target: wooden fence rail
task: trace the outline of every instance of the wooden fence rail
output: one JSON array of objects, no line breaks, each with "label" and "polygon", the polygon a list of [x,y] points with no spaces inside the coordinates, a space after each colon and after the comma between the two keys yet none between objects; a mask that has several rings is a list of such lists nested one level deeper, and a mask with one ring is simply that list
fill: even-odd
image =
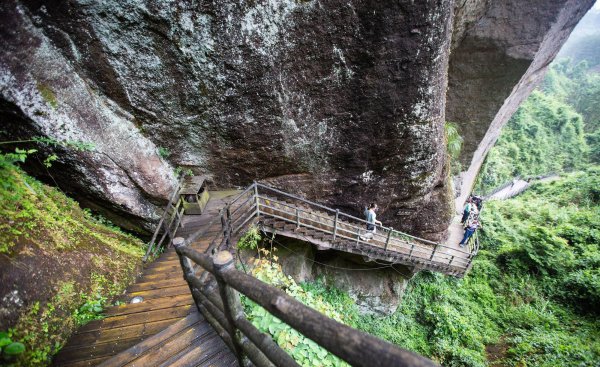
[{"label": "wooden fence rail", "polygon": [[[470,267],[473,257],[477,254],[479,247],[478,237],[474,236],[466,249],[449,246],[413,236],[387,227],[376,226],[377,231],[367,240],[366,221],[306,200],[262,184],[254,183],[223,208],[219,216],[223,228],[213,239],[209,248],[213,252],[230,247],[251,223],[261,222],[269,231],[269,221],[278,221],[282,224],[290,225],[292,229],[278,232],[284,235],[295,234],[297,238],[303,238],[308,241],[317,243],[316,239],[301,235],[303,230],[319,234],[320,245],[336,250],[361,254],[377,259],[394,263],[418,266],[419,268],[440,271],[456,276],[463,276]],[[189,244],[197,239],[200,234],[195,232],[185,241]]]},{"label": "wooden fence rail", "polygon": [[[354,366],[438,366],[428,359],[335,321],[304,305],[280,290],[242,272],[235,269],[233,257],[228,251],[222,251],[213,256],[200,253],[186,246],[183,238],[176,238],[174,244],[184,271],[184,277],[188,283],[194,299],[198,308],[236,355],[241,366],[247,366],[249,361],[256,366],[299,366],[296,362],[274,342],[270,336],[261,332],[246,319],[239,297],[240,293],[257,303],[273,315],[315,342],[330,352]],[[193,263],[203,268],[210,275],[197,278]]]},{"label": "wooden fence rail", "polygon": [[[179,195],[183,182],[183,176],[177,184],[168,203],[167,204],[155,231],[148,245],[147,251],[143,258],[143,262],[146,262],[148,258],[151,254],[156,255],[160,249],[166,237],[169,236],[170,242],[175,238],[176,232],[181,222],[184,213],[184,209],[180,199]],[[161,232],[163,233],[159,241],[155,242]]]}]

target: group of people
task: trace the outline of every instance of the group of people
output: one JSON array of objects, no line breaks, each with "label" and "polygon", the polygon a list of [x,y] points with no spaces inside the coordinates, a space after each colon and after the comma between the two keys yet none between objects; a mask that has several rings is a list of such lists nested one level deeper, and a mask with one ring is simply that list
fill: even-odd
[{"label": "group of people", "polygon": [[[464,230],[465,230],[463,238],[459,244],[461,248],[464,247],[468,241],[481,225],[479,218],[479,214],[481,210],[483,202],[481,198],[476,196],[470,196],[465,205],[461,222],[464,226]],[[366,226],[366,232],[361,235],[360,239],[364,241],[368,241],[373,238],[376,232],[376,225],[382,226],[382,222],[376,219],[377,217],[376,213],[378,210],[377,204],[371,203],[365,210],[365,215],[367,223]]]},{"label": "group of people", "polygon": [[476,196],[470,196],[465,205],[461,222],[464,226],[464,230],[465,230],[463,238],[459,244],[460,247],[464,247],[468,241],[476,231],[481,226],[481,222],[479,220],[479,214],[481,210],[483,202],[481,198]]}]

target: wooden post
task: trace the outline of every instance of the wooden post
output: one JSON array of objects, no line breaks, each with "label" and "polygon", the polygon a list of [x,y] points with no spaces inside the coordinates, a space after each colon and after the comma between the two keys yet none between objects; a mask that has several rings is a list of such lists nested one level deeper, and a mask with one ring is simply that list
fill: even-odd
[{"label": "wooden post", "polygon": [[297,208],[295,209],[296,213],[296,229],[299,229],[300,227],[300,218],[299,209]]},{"label": "wooden post", "polygon": [[180,249],[185,246],[185,239],[181,237],[177,237],[173,239],[172,243],[175,248],[178,255],[183,272],[183,277],[186,281],[191,292],[197,308],[201,312],[199,306],[201,300],[196,298],[194,291],[194,287],[190,280],[194,275],[193,264],[190,259],[180,253]]},{"label": "wooden post", "polygon": [[259,200],[258,191],[258,187],[256,182],[254,182],[254,193],[256,205],[257,216],[260,215]]},{"label": "wooden post", "polygon": [[221,251],[214,257],[215,277],[219,287],[219,291],[223,303],[225,316],[228,322],[227,331],[232,338],[234,346],[234,352],[236,355],[240,366],[245,366],[244,360],[245,358],[242,348],[242,338],[237,332],[234,320],[243,317],[243,310],[238,293],[227,284],[223,279],[223,273],[229,270],[235,270],[233,256],[227,251]]},{"label": "wooden post", "polygon": [[390,230],[389,230],[385,245],[384,251],[388,251],[387,250],[389,243],[391,235],[393,231],[393,229],[394,228],[390,227]]},{"label": "wooden post", "polygon": [[358,246],[360,239],[360,228],[357,228],[357,240],[356,242]]},{"label": "wooden post", "polygon": [[182,207],[179,214],[179,222],[181,226],[181,228],[184,228],[185,224],[184,222],[183,224],[183,218],[185,210],[185,209],[182,205]]},{"label": "wooden post", "polygon": [[430,257],[429,261],[433,261],[432,260],[438,247],[438,244],[436,244],[434,248]]},{"label": "wooden post", "polygon": [[333,241],[337,240],[336,239],[337,233],[338,222],[339,214],[339,209],[336,209],[336,213],[334,222],[333,237]]},{"label": "wooden post", "polygon": [[230,208],[231,207],[227,206],[226,211],[226,231],[225,235],[226,243],[226,249],[229,249],[231,244],[230,242],[232,230],[231,226],[232,222],[231,217]]}]

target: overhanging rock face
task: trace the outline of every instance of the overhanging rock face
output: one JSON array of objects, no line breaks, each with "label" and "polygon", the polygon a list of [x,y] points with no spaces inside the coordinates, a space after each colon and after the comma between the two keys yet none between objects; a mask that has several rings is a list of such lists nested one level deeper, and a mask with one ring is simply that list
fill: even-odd
[{"label": "overhanging rock face", "polygon": [[[0,4],[0,36],[5,47],[0,56],[0,75],[2,140],[38,135],[94,142],[97,150],[85,153],[61,151],[61,160],[50,171],[60,185],[88,205],[95,205],[131,228],[142,228],[167,196],[174,182],[172,170],[176,166],[211,175],[216,186],[246,185],[255,179],[267,181],[310,198],[358,215],[366,203],[377,200],[381,208],[380,220],[399,229],[434,238],[442,238],[452,211],[452,195],[447,180],[447,162],[443,128],[446,109],[452,121],[472,121],[455,114],[462,109],[456,100],[470,96],[469,88],[456,89],[455,85],[472,77],[467,71],[453,72],[459,65],[451,62],[449,106],[445,103],[450,48],[454,45],[453,60],[465,59],[482,38],[494,39],[502,29],[492,21],[500,15],[516,18],[510,25],[528,21],[539,11],[547,15],[539,18],[531,42],[553,42],[546,35],[556,30],[556,17],[571,8],[586,8],[575,1],[532,5],[529,20],[514,0],[505,6],[479,0],[456,5],[451,1],[258,1],[241,3],[227,0],[216,2],[100,1],[76,1],[48,4],[27,0],[11,0]],[[498,57],[519,60],[502,90],[514,87],[536,53],[536,46],[503,50],[507,41],[492,49]],[[485,110],[479,115],[491,117],[499,110],[499,98],[471,96],[474,105],[480,97]],[[487,68],[484,77],[497,78],[506,73],[482,55],[477,63]],[[456,33],[452,34],[454,12]]]},{"label": "overhanging rock face", "polygon": [[457,209],[462,206],[474,183],[475,178],[486,155],[500,134],[500,130],[545,74],[547,67],[556,55],[576,24],[593,4],[595,0],[564,0],[558,1],[536,0],[532,1],[518,0],[498,1],[463,0],[456,3],[455,32],[453,38],[453,48],[450,60],[446,115],[447,120],[458,123],[465,144],[460,158],[464,171],[461,175],[458,187],[460,196],[456,203]]}]

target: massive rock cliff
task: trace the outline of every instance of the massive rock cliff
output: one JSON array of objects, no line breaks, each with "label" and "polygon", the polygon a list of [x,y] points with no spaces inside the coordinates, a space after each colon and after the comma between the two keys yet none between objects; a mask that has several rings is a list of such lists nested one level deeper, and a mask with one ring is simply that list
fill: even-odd
[{"label": "massive rock cliff", "polygon": [[[25,139],[37,135],[95,143],[94,152],[79,152],[66,148],[59,152],[60,160],[47,171],[32,159],[28,169],[51,178],[86,204],[112,215],[120,224],[140,230],[152,219],[172,188],[176,166],[211,175],[216,187],[245,185],[256,179],[269,181],[340,209],[356,213],[369,201],[378,201],[385,224],[433,238],[442,238],[452,211],[452,195],[448,179],[444,134],[445,111],[465,129],[476,122],[478,134],[469,135],[463,159],[466,163],[495,116],[504,122],[513,107],[498,111],[515,84],[519,83],[512,105],[529,92],[537,78],[530,80],[525,71],[534,66],[537,76],[591,1],[462,1],[455,5],[453,1],[267,0],[242,2],[226,1],[61,1],[9,0],[0,4],[0,39],[4,47],[0,56],[0,115],[2,140]],[[496,85],[500,94],[480,93],[487,80]],[[450,87],[446,106],[446,89],[449,77]]]}]

